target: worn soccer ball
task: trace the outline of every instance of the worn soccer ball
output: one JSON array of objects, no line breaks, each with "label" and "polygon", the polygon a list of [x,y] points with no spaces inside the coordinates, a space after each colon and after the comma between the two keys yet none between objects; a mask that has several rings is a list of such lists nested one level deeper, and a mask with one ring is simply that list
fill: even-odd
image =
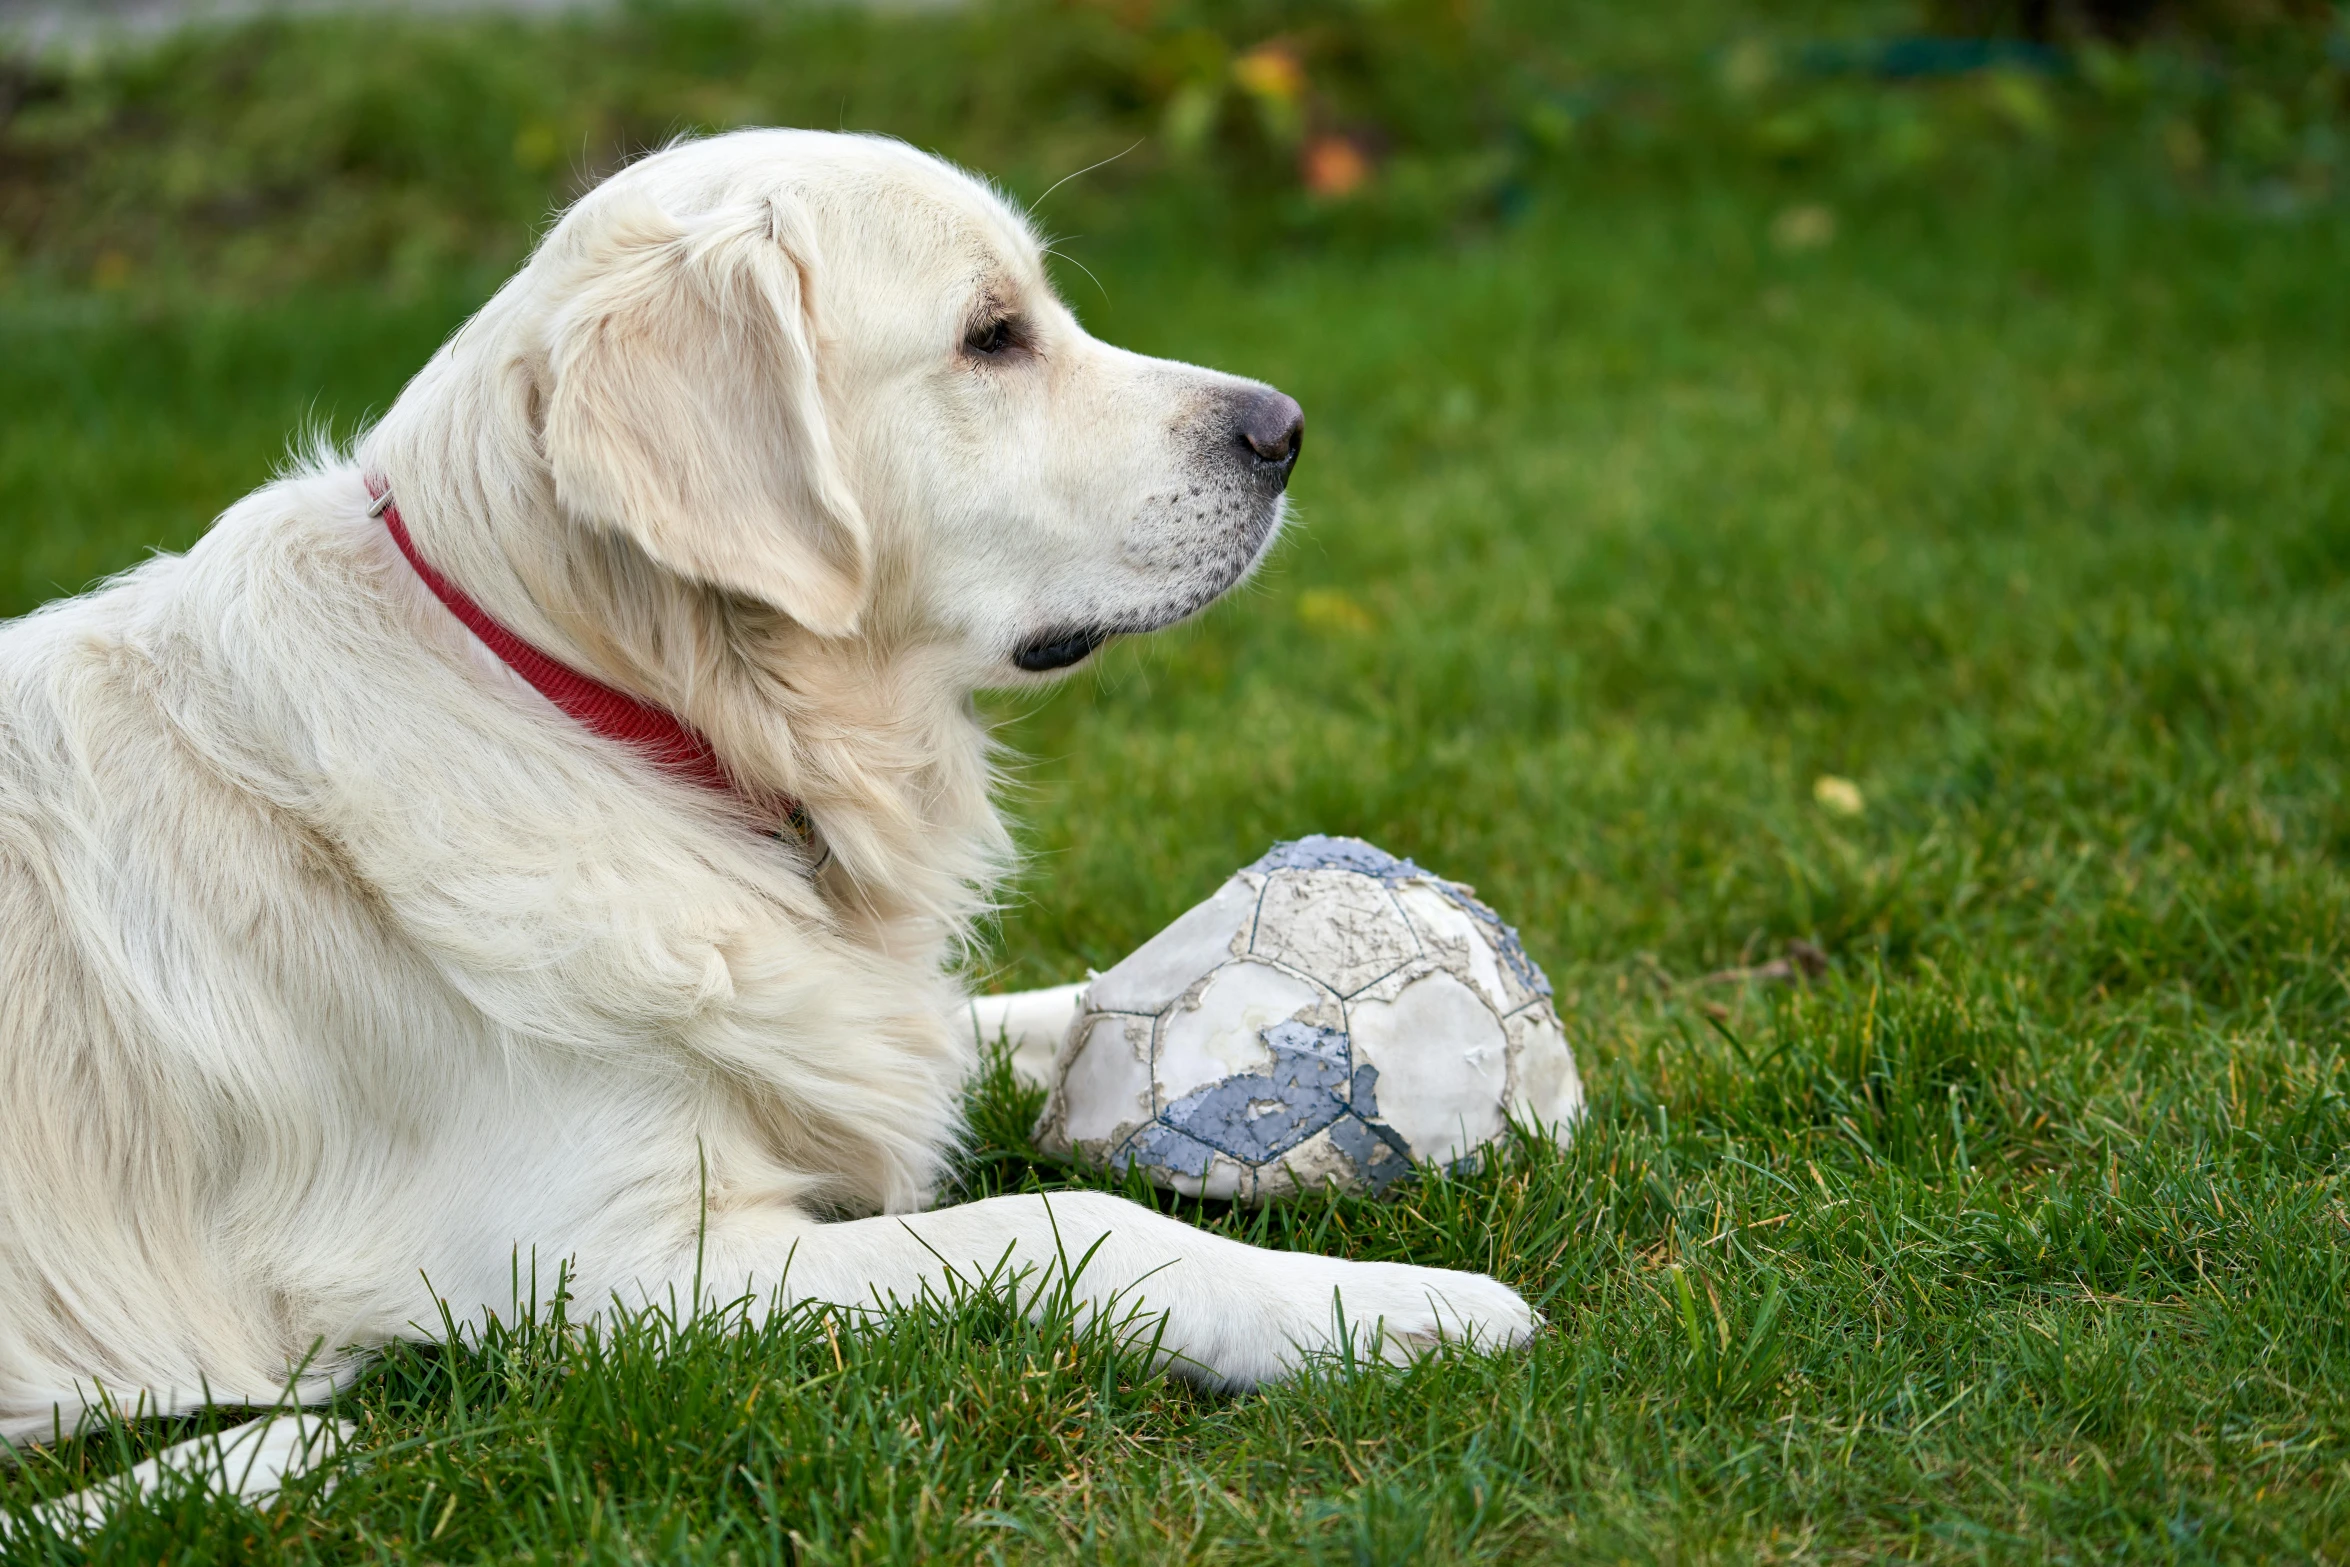
[{"label": "worn soccer ball", "polygon": [[1088,987],[1051,1070],[1038,1140],[1047,1151],[1147,1173],[1156,1184],[1185,1194],[1259,1203],[1326,1186],[1376,1193],[1419,1164],[1458,1165],[1504,1134],[1511,1117],[1565,1140],[1583,1109],[1580,1080],[1543,976],[1511,929],[1466,886],[1440,879],[1359,839],[1317,836],[1281,843]]}]

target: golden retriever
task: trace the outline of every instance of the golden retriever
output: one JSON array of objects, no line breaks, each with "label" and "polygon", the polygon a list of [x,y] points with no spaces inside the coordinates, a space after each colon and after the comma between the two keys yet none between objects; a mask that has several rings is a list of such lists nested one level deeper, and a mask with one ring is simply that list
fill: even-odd
[{"label": "golden retriever", "polygon": [[[1534,1325],[1517,1294],[1481,1275],[1254,1249],[1105,1195],[1015,1196],[931,1210],[976,1057],[953,964],[1013,847],[990,798],[990,741],[972,692],[1053,678],[1112,638],[1181,621],[1246,577],[1277,535],[1303,427],[1296,403],[1264,384],[1120,351],[1088,336],[1050,289],[1032,228],[978,180],[884,138],[754,130],[677,146],[627,167],[569,209],[520,272],[434,356],[348,458],[325,453],[233,506],[199,544],[0,630],[0,1435],[20,1440],[78,1426],[88,1411],[318,1398],[393,1339],[510,1304],[514,1258],[568,1259],[582,1301],[741,1297],[866,1309],[993,1273],[1039,1289],[1060,1258],[1092,1257],[1073,1285],[1088,1308],[1142,1313],[1180,1374],[1235,1389],[1282,1375],[1356,1323],[1393,1359],[1448,1341],[1516,1345]],[[646,744],[550,699],[524,654],[672,730]]]}]

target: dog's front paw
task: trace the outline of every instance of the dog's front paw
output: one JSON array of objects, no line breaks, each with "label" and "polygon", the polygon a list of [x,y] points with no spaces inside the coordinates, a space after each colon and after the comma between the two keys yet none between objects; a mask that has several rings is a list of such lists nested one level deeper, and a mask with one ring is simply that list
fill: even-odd
[{"label": "dog's front paw", "polygon": [[1530,1340],[1538,1324],[1534,1311],[1515,1290],[1486,1275],[1401,1264],[1354,1264],[1337,1285],[1332,1315],[1334,1336],[1343,1313],[1343,1328],[1355,1337],[1358,1351],[1366,1345],[1362,1333],[1377,1330],[1382,1358],[1404,1361],[1446,1346],[1492,1352],[1520,1347]]},{"label": "dog's front paw", "polygon": [[1212,1348],[1204,1343],[1184,1369],[1208,1384],[1235,1390],[1288,1376],[1311,1358],[1339,1356],[1404,1364],[1439,1351],[1495,1352],[1525,1345],[1540,1323],[1534,1311],[1515,1290],[1486,1275],[1397,1264],[1351,1262],[1276,1253],[1266,1255],[1255,1309],[1235,1312]]}]

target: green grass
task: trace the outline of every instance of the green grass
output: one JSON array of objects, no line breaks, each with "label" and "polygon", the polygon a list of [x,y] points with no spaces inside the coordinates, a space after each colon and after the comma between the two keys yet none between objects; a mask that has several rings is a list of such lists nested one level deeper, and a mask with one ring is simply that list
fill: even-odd
[{"label": "green grass", "polygon": [[[1069,292],[1105,336],[1278,380],[1310,410],[1296,534],[1257,585],[1192,629],[1115,651],[1051,699],[1001,710],[1027,763],[1014,806],[1035,859],[1000,927],[999,977],[1041,983],[1113,961],[1277,835],[1354,831],[1481,887],[1551,972],[1593,1096],[1572,1151],[1521,1148],[1483,1173],[1266,1216],[1194,1215],[1274,1244],[1493,1270],[1543,1301],[1551,1324],[1526,1356],[1371,1373],[1339,1366],[1237,1401],[1193,1395],[1066,1324],[1022,1325],[985,1300],[937,1304],[885,1336],[651,1319],[603,1333],[510,1324],[463,1348],[398,1350],[347,1401],[365,1437],[335,1489],[254,1516],[188,1497],[122,1513],[92,1555],[136,1559],[1316,1561],[2350,1559],[2350,1111],[2341,1051],[2350,1010],[2350,290],[2350,218],[2326,208],[2286,223],[2028,159],[1999,174],[1833,200],[1834,243],[1790,254],[1769,239],[1781,210],[1824,193],[1764,171],[1568,170],[1511,226],[1407,245],[1194,255],[1111,233],[1072,248],[1102,279]],[[267,475],[293,427],[381,408],[470,296],[302,296],[274,307],[0,298],[0,612],[194,536],[209,513]],[[999,1079],[979,1095],[973,1191],[1058,1180],[1025,1159],[1020,1097]],[[9,1512],[120,1462],[108,1438],[35,1457],[0,1493]],[[1796,990],[1710,978],[1804,938],[1828,951],[1829,973]],[[1855,781],[1866,811],[1835,816],[1812,795],[1823,773]]]}]

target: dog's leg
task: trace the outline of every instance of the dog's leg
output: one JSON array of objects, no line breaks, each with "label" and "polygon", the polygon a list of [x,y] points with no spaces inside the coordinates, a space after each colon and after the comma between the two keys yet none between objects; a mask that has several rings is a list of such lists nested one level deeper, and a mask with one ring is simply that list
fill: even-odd
[{"label": "dog's leg", "polygon": [[1211,1387],[1242,1388],[1284,1376],[1309,1356],[1351,1343],[1354,1353],[1400,1363],[1444,1345],[1496,1350],[1525,1343],[1536,1325],[1531,1309],[1512,1289],[1484,1275],[1395,1264],[1356,1262],[1249,1247],[1103,1193],[1068,1192],[996,1198],[920,1214],[795,1227],[796,1233],[727,1237],[713,1225],[704,1257],[704,1295],[748,1288],[760,1295],[873,1310],[992,1281],[995,1288],[1014,1287],[1031,1316],[1065,1284],[1083,1316],[1107,1313],[1131,1342],[1157,1344],[1176,1373]]},{"label": "dog's leg", "polygon": [[1008,1043],[1013,1072],[1028,1088],[1050,1087],[1052,1070],[1090,981],[1082,981],[1049,988],[1022,992],[974,996],[967,1003],[975,1040],[982,1052]]},{"label": "dog's leg", "polygon": [[285,1481],[302,1476],[337,1453],[353,1429],[347,1423],[304,1412],[280,1412],[230,1430],[177,1443],[119,1475],[36,1508],[40,1519],[61,1534],[75,1534],[99,1525],[113,1508],[134,1497],[155,1495],[167,1482],[167,1476],[180,1477],[258,1507],[276,1495]]}]

